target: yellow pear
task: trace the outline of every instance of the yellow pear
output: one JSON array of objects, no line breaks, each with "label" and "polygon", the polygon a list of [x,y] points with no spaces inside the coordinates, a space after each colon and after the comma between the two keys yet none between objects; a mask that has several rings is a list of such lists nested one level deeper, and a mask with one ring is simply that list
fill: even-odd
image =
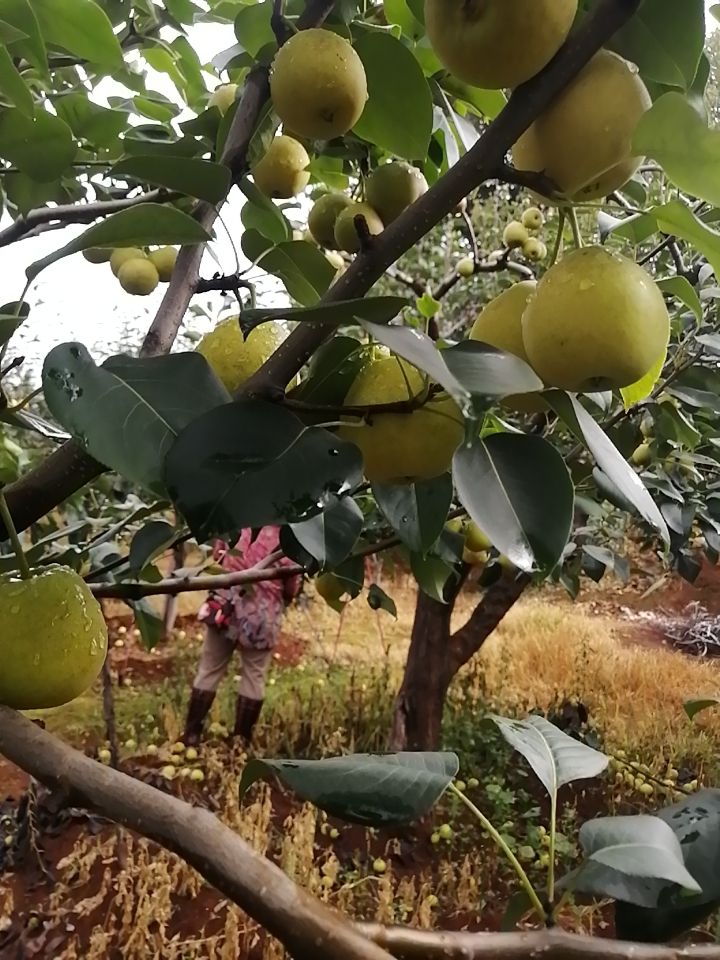
[{"label": "yellow pear", "polygon": [[635,383],[647,374],[667,345],[669,337],[669,316],[662,294],[650,275],[634,262],[602,247],[586,247],[570,253],[543,275],[522,316],[522,337],[528,360],[539,376],[549,385],[572,391],[619,389]]},{"label": "yellow pear", "polygon": [[263,157],[252,169],[253,179],[259,190],[270,198],[288,199],[303,191],[309,182],[310,176],[309,166],[310,158],[302,144],[292,138],[282,135],[274,138]]},{"label": "yellow pear", "polygon": [[113,250],[109,260],[110,266],[113,274],[117,276],[122,265],[129,260],[146,259],[146,254],[144,250],[136,247],[121,247]]},{"label": "yellow pear", "polygon": [[213,91],[208,101],[208,108],[216,107],[223,116],[234,103],[238,89],[237,84],[226,84],[220,86]]},{"label": "yellow pear", "polygon": [[170,281],[177,258],[178,254],[177,249],[171,246],[166,246],[151,252],[148,256],[149,261],[154,265],[158,272],[160,281],[166,283]]},{"label": "yellow pear", "polygon": [[568,35],[577,11],[578,0],[425,0],[425,22],[427,34],[434,51],[447,69],[465,83],[488,89],[515,87],[537,74],[553,57]]},{"label": "yellow pear", "polygon": [[519,170],[544,172],[565,196],[577,202],[581,202],[604,197],[623,186],[634,174],[643,160],[632,155],[632,138],[641,116],[651,107],[651,98],[635,66],[610,51],[601,50],[519,139],[512,150],[513,162]]},{"label": "yellow pear", "polygon": [[62,705],[84,693],[98,676],[107,652],[107,630],[101,608],[80,576],[68,567],[47,566],[27,580],[11,576],[0,577],[0,703],[20,710],[43,709]]},{"label": "yellow pear", "polygon": [[117,276],[119,282],[123,290],[132,295],[141,296],[147,296],[155,290],[159,282],[159,277],[157,269],[147,257],[126,260],[120,267]]},{"label": "yellow pear", "polygon": [[320,196],[313,206],[308,216],[308,229],[313,239],[321,246],[327,249],[336,249],[335,230],[335,224],[340,213],[353,202],[344,193],[332,192]]},{"label": "yellow pear", "polygon": [[487,551],[492,548],[492,543],[484,532],[474,521],[470,521],[467,525],[466,532],[466,545],[469,550],[475,553]]},{"label": "yellow pear", "polygon": [[[470,332],[469,339],[482,342],[512,354],[529,363],[523,342],[522,329],[522,316],[528,302],[535,292],[537,285],[535,281],[523,281],[514,284],[485,306],[479,315]],[[537,413],[546,409],[546,404],[538,394],[529,393],[511,395],[504,399],[503,404],[519,413]]]},{"label": "yellow pear", "polygon": [[335,239],[337,248],[351,254],[357,253],[360,249],[360,239],[355,222],[355,217],[363,216],[371,237],[380,234],[384,228],[383,222],[377,213],[369,204],[361,203],[352,203],[341,211],[336,220],[335,227]]},{"label": "yellow pear", "polygon": [[344,135],[359,120],[368,97],[365,71],[361,60],[349,42],[335,33],[322,29],[308,29],[297,33],[280,48],[272,64],[270,81],[273,106],[283,123],[303,138],[327,140]]},{"label": "yellow pear", "polygon": [[264,364],[286,337],[286,332],[280,325],[270,322],[257,326],[244,340],[239,326],[238,317],[234,316],[224,320],[202,339],[197,348],[197,352],[204,356],[231,395]]},{"label": "yellow pear", "polygon": [[365,189],[367,201],[380,216],[385,225],[391,223],[409,206],[428,190],[428,184],[424,176],[416,167],[404,162],[396,161],[378,166],[368,177]]},{"label": "yellow pear", "polygon": [[82,251],[83,257],[89,262],[93,264],[99,264],[107,262],[110,260],[113,252],[112,248],[92,247]]},{"label": "yellow pear", "polygon": [[[342,438],[356,444],[363,453],[365,475],[371,482],[400,483],[433,478],[449,470],[454,452],[462,440],[464,429],[462,416],[453,399],[443,396],[409,412],[373,414],[367,422],[354,421],[339,431]],[[418,369],[394,356],[371,360],[360,371],[345,399],[345,404],[351,406],[368,406],[404,401],[423,396],[427,386],[426,378]]]}]

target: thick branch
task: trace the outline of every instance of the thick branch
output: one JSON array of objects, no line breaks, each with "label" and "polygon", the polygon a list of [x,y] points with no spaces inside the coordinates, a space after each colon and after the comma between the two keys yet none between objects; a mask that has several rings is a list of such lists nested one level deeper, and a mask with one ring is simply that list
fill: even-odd
[{"label": "thick branch", "polygon": [[216,888],[281,941],[296,960],[389,960],[389,954],[369,941],[350,924],[296,885],[284,872],[256,852],[236,834],[205,809],[195,807],[82,755],[8,707],[0,707],[0,753],[49,787],[65,792],[69,805],[84,807],[134,830],[182,857]]},{"label": "thick branch", "polygon": [[481,602],[477,605],[466,623],[452,635],[449,655],[453,675],[471,659],[517,601],[531,582],[530,575],[518,572],[515,576],[507,575],[488,588]]},{"label": "thick branch", "polygon": [[[363,297],[393,264],[447,215],[473,190],[486,181],[502,175],[508,151],[527,128],[577,74],[596,52],[637,10],[640,0],[604,0],[583,21],[548,67],[529,82],[516,89],[506,107],[487,129],[476,145],[429,190],[374,239],[372,246],[360,253],[345,274],[337,280],[323,298],[323,303]],[[244,387],[247,394],[272,396],[295,376],[321,344],[332,335],[338,325],[337,321],[329,320],[323,323],[300,325]]]},{"label": "thick branch", "polygon": [[547,960],[720,960],[720,947],[713,944],[684,947],[672,947],[664,945],[642,944],[583,936],[559,931],[534,931],[514,933],[442,933],[403,928],[386,928],[378,924],[360,924],[359,929],[367,937],[386,949],[398,960],[526,960],[535,956]]},{"label": "thick branch", "polygon": [[95,220],[141,204],[150,202],[165,203],[175,201],[182,195],[158,188],[135,197],[106,201],[101,201],[84,204],[71,204],[41,207],[30,211],[0,233],[0,247],[6,246],[29,235],[41,225],[56,223],[62,225],[90,223]]}]

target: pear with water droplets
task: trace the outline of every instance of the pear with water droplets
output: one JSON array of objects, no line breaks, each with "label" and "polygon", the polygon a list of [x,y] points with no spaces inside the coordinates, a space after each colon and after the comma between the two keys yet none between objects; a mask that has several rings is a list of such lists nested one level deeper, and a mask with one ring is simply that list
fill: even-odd
[{"label": "pear with water droplets", "polygon": [[47,566],[28,579],[8,575],[0,578],[0,704],[21,710],[42,709],[60,706],[78,697],[90,687],[100,672],[107,650],[107,629],[100,606],[81,577],[68,567]]},{"label": "pear with water droplets", "polygon": [[527,358],[535,371],[547,385],[575,392],[624,388],[639,381],[651,370],[667,347],[670,329],[669,315],[662,294],[651,276],[633,261],[600,247],[593,246],[573,251],[544,274],[522,315],[522,337]]}]

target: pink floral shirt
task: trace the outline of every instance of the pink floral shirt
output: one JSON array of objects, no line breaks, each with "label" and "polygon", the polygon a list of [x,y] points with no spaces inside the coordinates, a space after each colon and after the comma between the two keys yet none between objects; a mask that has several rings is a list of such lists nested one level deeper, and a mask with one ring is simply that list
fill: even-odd
[{"label": "pink floral shirt", "polygon": [[[199,619],[220,630],[239,645],[259,649],[273,649],[277,643],[284,609],[299,593],[302,581],[300,575],[283,579],[263,581],[217,591],[209,596],[199,613]],[[224,541],[215,542],[213,554],[227,572],[246,570],[256,566],[279,548],[279,527],[270,526],[263,528],[251,543],[251,530],[244,530],[232,551]],[[273,566],[293,565],[293,561],[282,556]]]}]

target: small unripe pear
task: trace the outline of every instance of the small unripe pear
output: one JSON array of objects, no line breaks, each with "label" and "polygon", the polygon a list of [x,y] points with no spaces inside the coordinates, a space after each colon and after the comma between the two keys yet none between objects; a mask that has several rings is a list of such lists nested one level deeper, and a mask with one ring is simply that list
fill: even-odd
[{"label": "small unripe pear", "polygon": [[538,262],[544,260],[547,256],[547,247],[542,241],[534,237],[530,237],[523,245],[522,249],[524,257],[531,262]]},{"label": "small unripe pear", "polygon": [[377,213],[370,205],[362,203],[353,203],[342,211],[337,218],[335,225],[335,238],[338,248],[350,254],[357,253],[360,249],[360,239],[355,222],[355,217],[363,216],[368,231],[371,236],[379,235],[384,229],[383,222]]},{"label": "small unripe pear", "polygon": [[208,108],[216,107],[223,116],[226,113],[235,100],[237,92],[237,84],[227,84],[217,87],[211,95],[208,102]]},{"label": "small unripe pear", "polygon": [[457,265],[456,268],[458,275],[464,278],[468,278],[474,275],[475,269],[475,264],[473,258],[469,257],[465,257],[460,260]]},{"label": "small unripe pear", "polygon": [[529,230],[540,230],[543,226],[545,221],[543,214],[539,208],[535,207],[530,207],[523,212],[522,219],[522,225]]},{"label": "small unripe pear", "polygon": [[121,286],[128,294],[139,296],[146,296],[153,292],[159,283],[158,269],[145,257],[144,259],[131,259],[124,262],[119,270],[117,276]]},{"label": "small unripe pear", "polygon": [[92,247],[82,251],[82,254],[85,260],[93,264],[99,264],[107,262],[110,260],[113,252],[113,248]]},{"label": "small unripe pear", "polygon": [[149,261],[154,265],[158,273],[160,282],[167,283],[170,281],[177,258],[178,254],[177,249],[171,246],[166,246],[151,252],[148,256]]},{"label": "small unripe pear", "polygon": [[652,449],[650,443],[642,443],[636,447],[631,456],[630,460],[633,465],[641,467],[650,463],[652,459]]},{"label": "small unripe pear", "polygon": [[136,247],[121,247],[113,250],[109,260],[111,269],[114,275],[117,276],[121,267],[126,261],[136,259],[147,259],[146,254],[144,250]]},{"label": "small unripe pear", "polygon": [[503,242],[507,248],[512,248],[521,247],[528,241],[529,237],[527,229],[518,221],[511,221],[506,227],[503,233]]},{"label": "small unripe pear", "polygon": [[288,199],[293,197],[304,190],[310,179],[309,163],[310,157],[302,144],[292,138],[282,135],[273,140],[262,158],[252,169],[253,178],[257,187],[269,198]]}]

